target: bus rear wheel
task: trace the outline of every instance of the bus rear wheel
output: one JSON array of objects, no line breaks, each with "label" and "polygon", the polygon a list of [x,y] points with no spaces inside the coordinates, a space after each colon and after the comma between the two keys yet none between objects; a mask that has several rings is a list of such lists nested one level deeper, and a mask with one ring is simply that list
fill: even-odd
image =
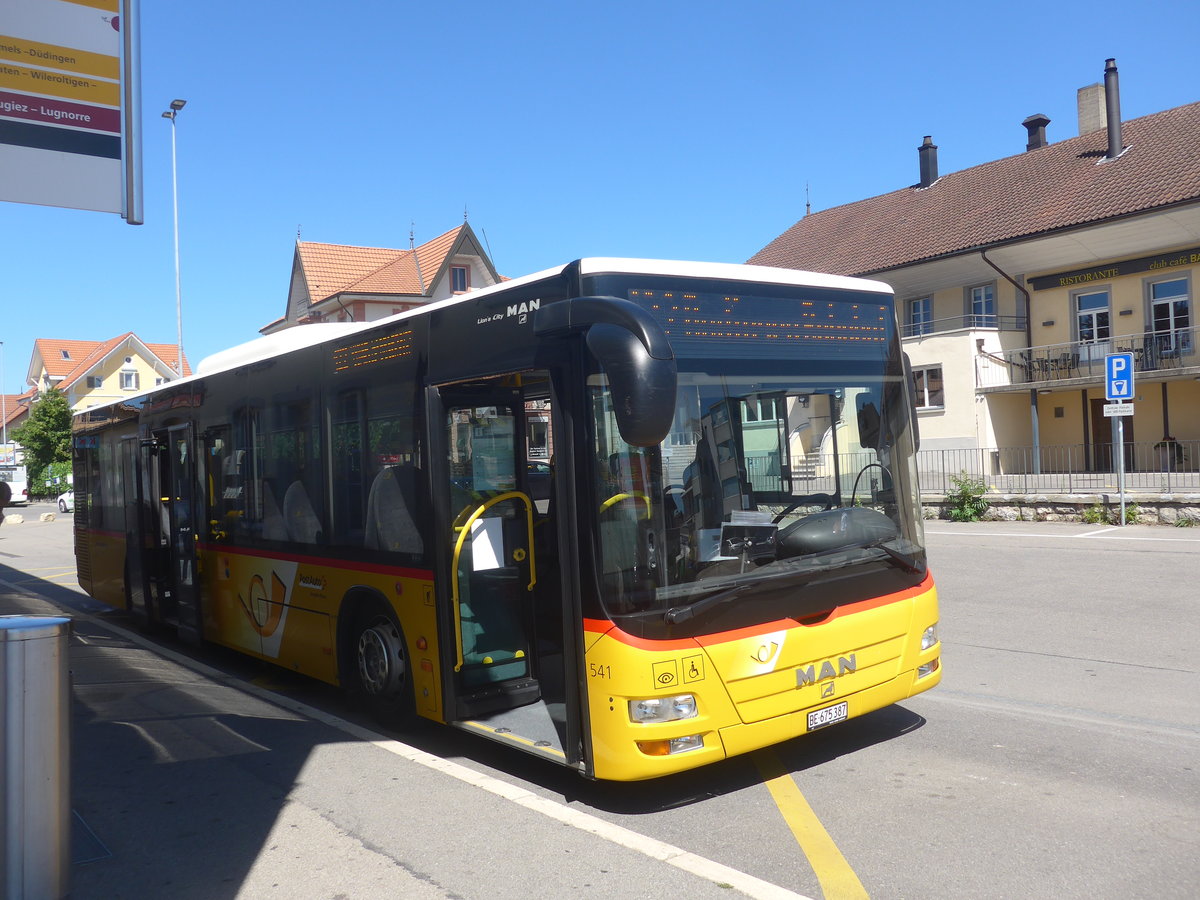
[{"label": "bus rear wheel", "polygon": [[384,724],[395,725],[402,724],[412,712],[412,690],[408,656],[400,628],[391,612],[373,608],[359,619],[354,636],[354,655],[358,690],[373,716]]}]

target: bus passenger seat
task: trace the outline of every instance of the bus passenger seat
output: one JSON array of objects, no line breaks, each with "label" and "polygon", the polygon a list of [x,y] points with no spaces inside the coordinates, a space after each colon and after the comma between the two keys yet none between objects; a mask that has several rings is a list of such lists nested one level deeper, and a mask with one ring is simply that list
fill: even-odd
[{"label": "bus passenger seat", "polygon": [[284,541],[288,540],[287,528],[283,516],[275,499],[269,483],[265,479],[262,483],[263,515],[261,530],[262,539]]},{"label": "bus passenger seat", "polygon": [[412,514],[413,502],[415,495],[415,472],[411,464],[385,467],[376,476],[370,488],[367,505],[366,546],[371,549],[418,554],[423,553],[423,540]]},{"label": "bus passenger seat", "polygon": [[298,480],[292,483],[285,493],[283,511],[288,533],[292,541],[310,544],[318,543],[321,538],[321,524],[312,506],[302,482]]}]

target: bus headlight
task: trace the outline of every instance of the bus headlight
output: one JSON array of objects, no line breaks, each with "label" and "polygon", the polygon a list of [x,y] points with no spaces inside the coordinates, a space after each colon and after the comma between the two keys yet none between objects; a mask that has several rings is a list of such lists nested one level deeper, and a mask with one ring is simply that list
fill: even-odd
[{"label": "bus headlight", "polygon": [[922,635],[921,642],[921,650],[924,651],[930,649],[938,643],[938,625],[935,623],[926,629]]},{"label": "bus headlight", "polygon": [[691,693],[675,696],[634,700],[628,701],[629,715],[632,722],[641,723],[661,723],[693,718],[698,714],[695,698]]}]

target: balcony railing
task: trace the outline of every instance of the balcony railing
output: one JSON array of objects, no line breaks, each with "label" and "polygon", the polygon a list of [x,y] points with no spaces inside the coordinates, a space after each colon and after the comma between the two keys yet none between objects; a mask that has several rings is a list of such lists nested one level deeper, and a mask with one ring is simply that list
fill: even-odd
[{"label": "balcony railing", "polygon": [[1025,348],[977,357],[978,386],[983,387],[999,387],[1022,384],[1036,384],[1077,379],[1101,380],[1104,376],[1105,357],[1111,353],[1132,352],[1136,372],[1158,372],[1183,367],[1200,365],[1200,357],[1197,353],[1197,328],[1187,328],[1112,337],[1093,341],[1081,341]]},{"label": "balcony railing", "polygon": [[1027,325],[1025,316],[985,314],[940,318],[922,322],[910,322],[902,325],[902,337],[907,338],[921,336],[927,336],[964,329],[997,329],[1003,331],[1023,331]]}]

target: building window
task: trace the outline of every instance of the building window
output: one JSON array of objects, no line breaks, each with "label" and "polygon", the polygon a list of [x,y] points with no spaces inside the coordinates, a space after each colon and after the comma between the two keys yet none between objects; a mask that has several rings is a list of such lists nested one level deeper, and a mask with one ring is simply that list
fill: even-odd
[{"label": "building window", "polygon": [[967,311],[969,327],[978,328],[994,328],[998,326],[995,304],[994,283],[967,287]]},{"label": "building window", "polygon": [[89,389],[93,389],[102,387],[102,378],[98,376],[87,376],[87,386]]},{"label": "building window", "polygon": [[139,386],[139,377],[137,371],[122,371],[120,374],[120,385],[122,390],[137,390]]},{"label": "building window", "polygon": [[463,293],[469,290],[470,282],[469,275],[470,271],[468,266],[459,266],[455,265],[450,267],[451,288],[454,293]]},{"label": "building window", "polygon": [[1189,287],[1187,278],[1150,283],[1151,329],[1154,333],[1157,349],[1168,353],[1184,354],[1191,353],[1193,348]]},{"label": "building window", "polygon": [[65,349],[60,349],[61,358],[64,360],[69,360],[71,359],[69,351]]},{"label": "building window", "polygon": [[918,409],[944,408],[944,391],[942,370],[939,366],[917,369],[913,370],[914,387],[916,399],[916,405]]},{"label": "building window", "polygon": [[1076,316],[1078,340],[1082,343],[1091,343],[1107,341],[1110,337],[1110,324],[1109,295],[1108,290],[1076,294]]},{"label": "building window", "polygon": [[909,300],[908,330],[906,336],[911,336],[927,334],[932,332],[932,296]]}]

